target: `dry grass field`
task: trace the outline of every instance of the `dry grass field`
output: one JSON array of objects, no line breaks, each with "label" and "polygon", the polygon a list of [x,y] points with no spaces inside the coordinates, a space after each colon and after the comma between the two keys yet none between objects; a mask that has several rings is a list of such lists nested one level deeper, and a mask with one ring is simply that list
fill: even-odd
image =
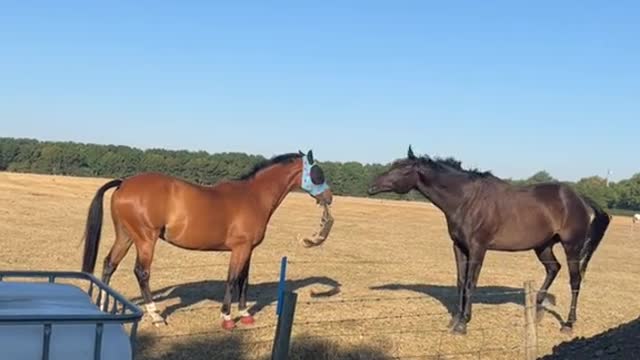
[{"label": "dry grass field", "polygon": [[[440,359],[516,359],[523,350],[523,295],[520,290],[524,281],[531,279],[539,286],[544,278],[544,270],[533,253],[488,253],[480,278],[473,318],[465,337],[449,335],[445,329],[449,319],[448,309],[455,304],[455,275],[453,254],[442,214],[429,204],[335,197],[333,212],[336,222],[329,238],[321,248],[305,249],[296,240],[296,234],[310,235],[319,222],[321,210],[308,195],[291,194],[276,212],[269,226],[265,241],[254,253],[250,275],[250,299],[256,310],[256,325],[251,328],[239,327],[230,334],[220,328],[219,310],[229,254],[186,251],[163,242],[158,243],[151,274],[151,286],[159,308],[167,316],[168,326],[155,328],[145,316],[141,325],[138,353],[140,359],[268,359],[275,328],[275,304],[280,257],[289,256],[288,287],[299,294],[293,335],[292,354],[294,359],[354,359],[427,358],[440,355]],[[0,173],[0,268],[4,270],[79,270],[81,261],[81,237],[90,200],[104,179],[74,178]],[[572,336],[561,334],[559,320],[549,312],[539,324],[539,355],[551,354],[553,346],[576,337],[590,337],[620,324],[632,321],[640,315],[638,295],[640,288],[640,227],[633,234],[630,218],[615,218],[601,246],[595,254],[582,287],[576,327]],[[111,285],[127,297],[139,301],[140,294],[132,271],[135,255],[132,249],[114,276]],[[550,308],[564,319],[568,311],[570,293],[564,255],[559,245],[554,250],[563,267],[550,291],[557,296],[557,305]],[[113,239],[111,220],[106,217],[97,273]],[[339,286],[339,293],[323,297],[311,297],[311,290],[326,291]],[[110,191],[104,204],[107,215],[109,201]]]}]

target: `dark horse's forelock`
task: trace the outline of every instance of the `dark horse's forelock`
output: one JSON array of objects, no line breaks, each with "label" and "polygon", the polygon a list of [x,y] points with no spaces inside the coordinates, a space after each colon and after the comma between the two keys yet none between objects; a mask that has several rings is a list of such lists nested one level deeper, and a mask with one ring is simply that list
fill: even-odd
[{"label": "dark horse's forelock", "polygon": [[294,160],[300,158],[305,155],[298,153],[288,153],[276,156],[258,163],[248,172],[240,177],[239,176],[239,180],[247,180],[252,178],[260,171],[273,165],[292,162]]},{"label": "dark horse's forelock", "polygon": [[443,172],[452,170],[460,172],[466,174],[471,178],[475,179],[484,178],[496,178],[490,171],[482,171],[475,169],[464,169],[461,162],[451,157],[443,158],[431,158],[427,156],[423,156],[418,158],[419,163],[423,165],[427,166],[436,171]]}]

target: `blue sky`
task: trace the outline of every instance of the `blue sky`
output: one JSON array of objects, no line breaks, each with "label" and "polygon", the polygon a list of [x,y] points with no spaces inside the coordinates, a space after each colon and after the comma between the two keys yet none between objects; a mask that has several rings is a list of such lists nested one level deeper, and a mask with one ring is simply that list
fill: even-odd
[{"label": "blue sky", "polygon": [[520,178],[544,168],[558,178],[571,180],[612,170],[614,181],[640,171],[636,146],[640,131],[640,3],[629,1],[471,1],[449,2],[415,1],[323,1],[225,2],[111,1],[102,3],[81,1],[4,1],[0,7],[0,135],[178,149],[251,152],[266,155],[312,148],[320,160],[387,162],[404,155],[410,143],[416,152],[457,157],[466,165],[492,170],[499,176]]}]

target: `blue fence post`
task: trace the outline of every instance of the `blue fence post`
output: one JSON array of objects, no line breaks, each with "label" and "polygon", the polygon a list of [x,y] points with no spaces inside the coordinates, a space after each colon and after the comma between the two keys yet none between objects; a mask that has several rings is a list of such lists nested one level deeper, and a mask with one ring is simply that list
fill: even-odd
[{"label": "blue fence post", "polygon": [[281,258],[281,263],[280,276],[278,290],[278,299],[277,304],[276,313],[278,316],[280,315],[282,310],[284,293],[285,289],[286,271],[287,261],[287,257],[285,256]]}]

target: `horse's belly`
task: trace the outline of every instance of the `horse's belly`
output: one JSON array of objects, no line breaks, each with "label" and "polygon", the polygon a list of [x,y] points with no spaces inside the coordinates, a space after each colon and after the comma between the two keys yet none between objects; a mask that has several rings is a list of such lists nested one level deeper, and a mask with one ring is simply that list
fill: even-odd
[{"label": "horse's belly", "polygon": [[537,248],[545,245],[553,234],[537,234],[535,235],[522,233],[508,236],[504,235],[497,236],[489,243],[487,248],[490,250],[507,251],[524,251]]},{"label": "horse's belly", "polygon": [[515,251],[524,251],[534,249],[545,245],[554,236],[556,227],[553,221],[540,212],[532,211],[527,214],[519,213],[513,213],[503,221],[502,226],[498,228],[492,239],[489,242],[488,249],[494,250]]},{"label": "horse's belly", "polygon": [[224,237],[219,234],[219,231],[214,231],[216,230],[202,232],[188,231],[179,232],[169,227],[165,231],[164,240],[173,245],[182,248],[192,250],[221,251],[226,251],[231,250],[225,245]]}]

